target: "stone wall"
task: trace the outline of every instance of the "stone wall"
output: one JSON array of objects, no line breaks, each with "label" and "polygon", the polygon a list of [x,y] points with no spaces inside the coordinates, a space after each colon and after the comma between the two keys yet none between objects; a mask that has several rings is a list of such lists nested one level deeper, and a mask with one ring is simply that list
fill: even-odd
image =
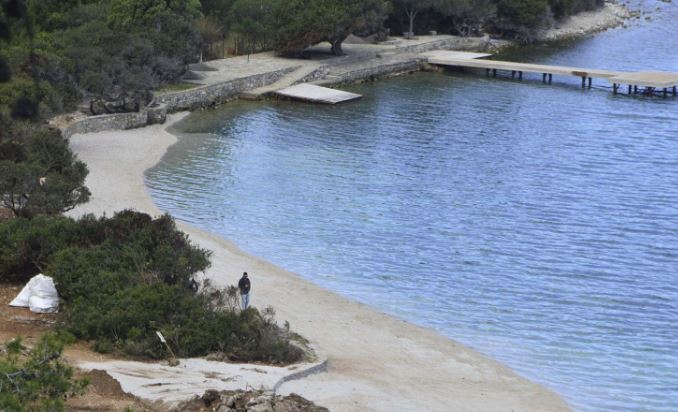
[{"label": "stone wall", "polygon": [[291,67],[288,68],[266,73],[254,75],[225,82],[195,88],[184,91],[161,94],[154,99],[156,103],[166,105],[168,114],[169,113],[185,110],[192,110],[203,108],[222,103],[235,98],[244,91],[266,86],[275,82],[287,74],[296,70],[300,67]]},{"label": "stone wall", "polygon": [[243,91],[272,84],[287,74],[297,69],[297,67],[292,67],[271,72],[259,74],[224,82],[182,91],[162,94],[157,96],[151,106],[139,112],[111,114],[87,117],[73,122],[62,130],[64,137],[68,138],[74,134],[93,133],[110,130],[122,130],[143,127],[150,124],[163,123],[167,114],[185,110],[191,110],[207,107],[225,102],[234,98]]},{"label": "stone wall", "polygon": [[360,82],[397,74],[417,71],[421,70],[422,58],[413,58],[407,60],[390,63],[384,63],[365,66],[349,71],[342,73],[334,73],[322,80],[315,82],[315,84],[322,85],[337,85]]},{"label": "stone wall", "polygon": [[112,114],[86,117],[86,118],[73,122],[62,130],[63,136],[68,138],[75,134],[93,133],[110,130],[116,130],[138,128],[147,125],[148,121],[148,115],[147,111],[140,111],[142,112]]},{"label": "stone wall", "polygon": [[330,86],[366,81],[378,78],[427,69],[426,58],[418,55],[433,50],[447,50],[484,51],[490,48],[490,36],[478,37],[472,37],[444,36],[443,38],[430,42],[401,47],[377,53],[376,58],[364,64],[360,64],[343,72],[332,71],[324,78],[313,82],[316,84]]},{"label": "stone wall", "polygon": [[409,46],[399,47],[393,50],[397,54],[409,53],[417,54],[440,49],[447,50],[470,51],[482,51],[487,50],[490,46],[490,38],[488,34],[482,37],[469,37],[449,36],[433,41]]},{"label": "stone wall", "polygon": [[330,66],[322,66],[317,69],[311,73],[301,79],[297,83],[305,83],[312,82],[323,79],[329,74],[330,70]]}]

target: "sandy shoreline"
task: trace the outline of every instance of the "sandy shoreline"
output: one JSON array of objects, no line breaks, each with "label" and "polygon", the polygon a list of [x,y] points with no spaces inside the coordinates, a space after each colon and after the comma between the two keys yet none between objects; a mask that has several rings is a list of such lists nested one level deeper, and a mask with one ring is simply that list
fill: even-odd
[{"label": "sandy shoreline", "polygon": [[[328,357],[328,372],[287,383],[280,388],[281,393],[295,392],[335,411],[392,411],[396,410],[459,411],[564,411],[569,409],[565,402],[556,394],[519,376],[508,368],[434,332],[388,316],[359,303],[351,301],[302,279],[298,276],[241,251],[231,242],[203,232],[186,224],[179,223],[180,228],[188,233],[194,242],[213,251],[212,264],[206,275],[219,285],[234,284],[244,269],[253,276],[253,303],[260,307],[271,305],[276,309],[280,323],[288,319],[292,328],[316,344]],[[157,125],[135,130],[102,132],[94,134],[74,135],[71,139],[71,148],[91,169],[86,183],[92,192],[92,200],[71,213],[76,216],[86,213],[109,214],[129,207],[155,215],[161,213],[152,200],[144,184],[144,171],[158,163],[168,148],[178,140],[166,129],[188,113],[171,115],[166,125]]]}]

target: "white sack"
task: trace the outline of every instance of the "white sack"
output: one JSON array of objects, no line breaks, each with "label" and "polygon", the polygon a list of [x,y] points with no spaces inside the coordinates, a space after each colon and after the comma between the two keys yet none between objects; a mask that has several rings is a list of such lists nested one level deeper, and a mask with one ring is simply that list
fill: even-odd
[{"label": "white sack", "polygon": [[40,274],[35,276],[31,279],[17,296],[10,304],[10,306],[27,307],[33,312],[40,313],[53,313],[58,311],[59,297],[52,278]]}]

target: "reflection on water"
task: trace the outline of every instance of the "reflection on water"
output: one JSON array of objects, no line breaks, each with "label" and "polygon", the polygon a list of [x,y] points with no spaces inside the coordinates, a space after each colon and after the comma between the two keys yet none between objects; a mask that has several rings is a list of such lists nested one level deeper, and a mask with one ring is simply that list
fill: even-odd
[{"label": "reflection on water", "polygon": [[[403,318],[431,327],[481,350],[564,395],[576,409],[584,411],[678,411],[678,168],[677,99],[614,97],[604,83],[591,92],[578,89],[578,79],[557,79],[560,85],[541,85],[538,75],[522,83],[461,73],[434,74],[424,73],[351,88],[366,97],[357,102],[331,108],[286,102],[228,104],[218,110],[196,113],[180,126],[184,137],[147,176],[149,186],[160,207],[183,219],[233,240],[244,249],[294,271],[319,284]],[[615,69],[658,69],[678,71],[677,41],[671,21],[678,16],[677,5],[661,3],[663,10],[652,24],[641,23],[572,44],[534,48],[508,57],[515,59]],[[653,50],[640,58],[628,50]]]}]

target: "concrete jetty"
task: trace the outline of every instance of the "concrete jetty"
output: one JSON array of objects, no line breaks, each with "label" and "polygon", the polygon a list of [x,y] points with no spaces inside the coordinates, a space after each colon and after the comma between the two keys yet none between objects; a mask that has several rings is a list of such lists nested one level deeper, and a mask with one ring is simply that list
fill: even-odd
[{"label": "concrete jetty", "polygon": [[428,52],[428,64],[440,66],[479,69],[484,69],[488,75],[497,76],[498,71],[511,72],[512,77],[522,79],[524,73],[533,73],[542,74],[542,82],[550,84],[554,75],[573,76],[581,78],[583,88],[592,88],[592,79],[603,79],[612,84],[614,93],[617,94],[622,85],[627,85],[629,94],[641,91],[645,94],[654,94],[659,92],[666,96],[670,93],[675,97],[678,93],[678,73],[645,71],[637,72],[629,72],[551,65],[544,65],[525,63],[491,60],[484,59],[489,56],[479,53],[472,53],[441,51]]}]

